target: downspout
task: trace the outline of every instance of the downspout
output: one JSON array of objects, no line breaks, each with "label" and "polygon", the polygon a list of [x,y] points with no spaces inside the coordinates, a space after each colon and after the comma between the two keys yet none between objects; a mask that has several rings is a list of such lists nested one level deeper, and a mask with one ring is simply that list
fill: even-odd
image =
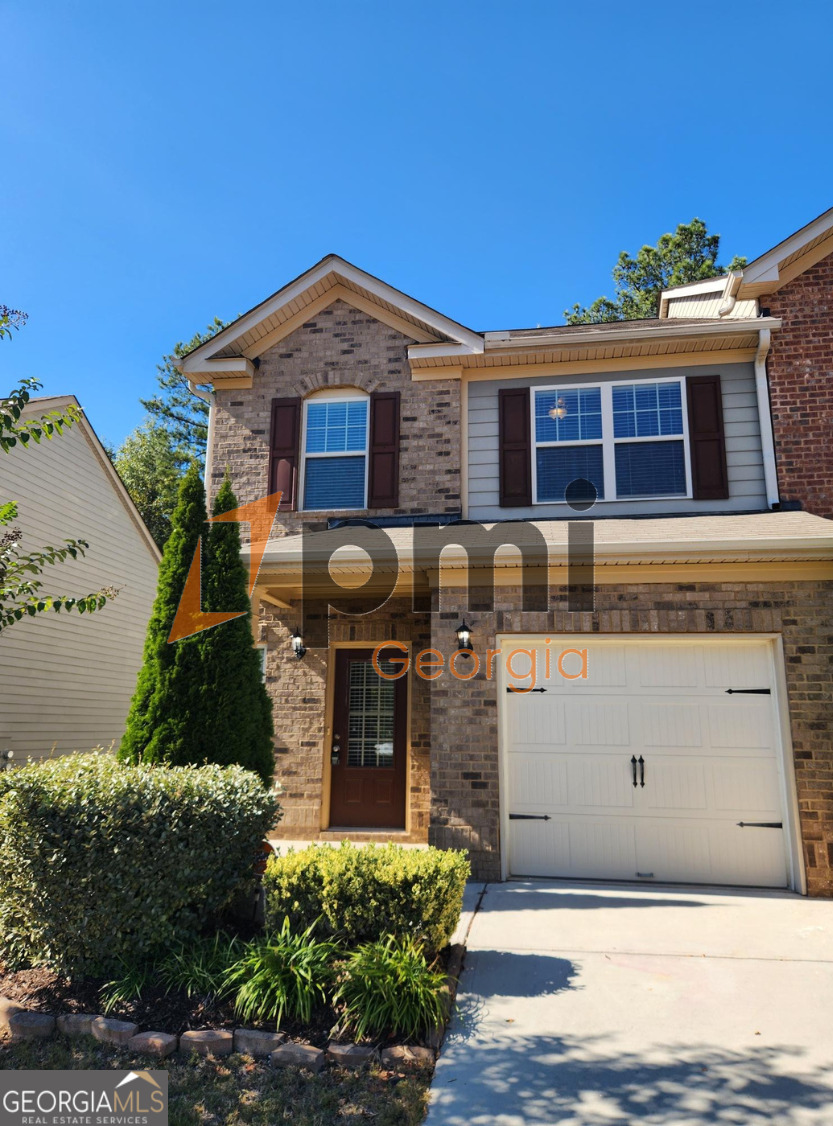
[{"label": "downspout", "polygon": [[766,360],[771,344],[771,329],[762,327],[759,331],[759,342],[754,361],[755,378],[766,492],[769,509],[776,507],[780,500],[777,478],[777,473],[766,364]]},{"label": "downspout", "polygon": [[718,317],[724,317],[730,314],[734,308],[737,300],[737,296],[742,279],[742,271],[735,271],[728,275],[727,283],[724,289],[723,300],[718,310]]},{"label": "downspout", "polygon": [[196,396],[208,404],[209,408],[204,475],[204,481],[207,504],[210,510],[212,499],[210,495],[213,463],[213,448],[215,395],[213,391],[205,391],[200,389],[192,379],[187,378],[189,390]]}]

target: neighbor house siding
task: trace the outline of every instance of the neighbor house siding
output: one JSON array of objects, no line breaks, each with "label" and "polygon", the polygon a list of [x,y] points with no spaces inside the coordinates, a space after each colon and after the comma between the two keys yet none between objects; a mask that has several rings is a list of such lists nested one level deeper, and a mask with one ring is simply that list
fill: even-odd
[{"label": "neighbor house siding", "polygon": [[0,466],[0,498],[18,501],[19,517],[13,524],[24,532],[20,547],[25,553],[75,537],[89,541],[87,556],[45,568],[43,579],[45,592],[79,596],[110,585],[118,589],[118,597],[93,615],[47,611],[21,620],[0,635],[0,748],[11,747],[17,762],[50,754],[104,747],[120,740],[140,663],[145,632],[156,588],[158,562],[99,459],[101,455],[78,425],[56,439],[5,455]]},{"label": "neighbor house siding", "polygon": [[683,511],[688,513],[762,510],[767,507],[753,364],[741,363],[680,368],[659,368],[646,371],[574,376],[472,381],[468,388],[468,497],[470,518],[483,521],[567,516],[569,512],[564,504],[545,504],[514,508],[500,507],[499,499],[498,394],[502,387],[529,387],[597,385],[603,382],[719,374],[721,379],[728,476],[730,496],[725,500],[700,501],[671,498],[597,503],[592,512],[598,516],[652,515]]}]

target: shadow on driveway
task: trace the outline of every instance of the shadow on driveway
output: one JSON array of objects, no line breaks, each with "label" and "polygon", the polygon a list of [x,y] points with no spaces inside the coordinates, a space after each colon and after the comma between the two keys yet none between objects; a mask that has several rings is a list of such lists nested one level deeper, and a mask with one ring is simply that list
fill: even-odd
[{"label": "shadow on driveway", "polygon": [[[667,1044],[661,1059],[656,1048],[648,1054],[605,1051],[604,1038],[525,1037],[497,1042],[466,1036],[462,1029],[454,1049],[454,1074],[438,1065],[427,1126],[518,1126],[522,1124],[580,1126],[645,1123],[656,1126],[828,1126],[833,1120],[833,1094],[827,1070],[819,1068],[807,1071],[795,1066],[803,1053],[798,1049],[771,1046],[748,1051]],[[791,1075],[779,1073],[790,1056]]]}]

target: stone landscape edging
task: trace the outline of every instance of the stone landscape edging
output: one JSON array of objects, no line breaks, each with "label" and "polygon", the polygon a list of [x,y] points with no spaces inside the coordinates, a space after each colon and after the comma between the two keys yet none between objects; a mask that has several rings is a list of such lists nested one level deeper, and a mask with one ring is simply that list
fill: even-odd
[{"label": "stone landscape edging", "polygon": [[234,1051],[261,1059],[268,1058],[273,1066],[299,1066],[318,1073],[328,1061],[345,1068],[357,1068],[371,1062],[379,1062],[389,1069],[433,1063],[436,1058],[435,1048],[400,1044],[379,1051],[377,1047],[330,1040],[324,1050],[310,1044],[289,1041],[287,1034],[242,1028],[189,1030],[179,1035],[153,1030],[139,1031],[138,1024],[96,1014],[78,1013],[46,1013],[27,1009],[11,999],[0,996],[0,1031],[8,1034],[13,1042],[49,1038],[57,1031],[68,1036],[91,1035],[100,1042],[127,1049],[137,1054],[167,1058],[176,1052],[219,1057],[228,1056]]}]

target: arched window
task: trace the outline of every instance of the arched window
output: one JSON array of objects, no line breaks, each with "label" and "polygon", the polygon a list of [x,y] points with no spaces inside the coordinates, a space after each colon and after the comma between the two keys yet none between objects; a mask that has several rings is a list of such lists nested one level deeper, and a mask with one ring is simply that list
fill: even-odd
[{"label": "arched window", "polygon": [[317,392],[304,401],[302,477],[301,484],[302,509],[309,511],[332,510],[364,510],[367,506],[369,395],[353,387]]}]

